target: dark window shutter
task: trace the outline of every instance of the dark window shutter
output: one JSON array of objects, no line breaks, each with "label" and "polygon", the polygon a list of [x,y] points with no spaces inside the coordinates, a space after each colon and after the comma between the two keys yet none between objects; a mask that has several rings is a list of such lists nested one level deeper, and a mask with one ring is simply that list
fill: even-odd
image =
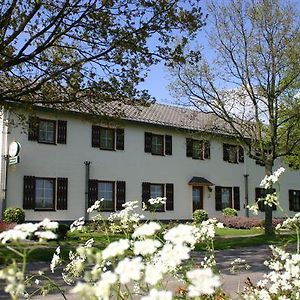
[{"label": "dark window shutter", "polygon": [[294,196],[294,192],[293,190],[289,190],[289,209],[290,211],[294,211],[294,199],[293,194]]},{"label": "dark window shutter", "polygon": [[121,210],[124,209],[122,205],[125,203],[126,185],[125,181],[117,181],[116,186],[116,208],[117,210]]},{"label": "dark window shutter", "polygon": [[57,126],[58,130],[57,139],[57,143],[62,144],[66,144],[67,142],[67,121],[58,120],[58,124]]},{"label": "dark window shutter", "polygon": [[186,156],[189,157],[193,157],[193,139],[189,138],[186,138]]},{"label": "dark window shutter", "polygon": [[174,185],[172,184],[166,184],[166,210],[170,211],[174,210]]},{"label": "dark window shutter", "polygon": [[202,142],[204,143],[204,159],[210,159],[210,143],[211,142],[207,141]]},{"label": "dark window shutter", "polygon": [[57,210],[67,210],[68,206],[67,207],[68,191],[68,178],[57,178]]},{"label": "dark window shutter", "polygon": [[100,148],[100,128],[101,128],[100,126],[92,125],[92,147],[95,147]]},{"label": "dark window shutter", "polygon": [[144,182],[142,184],[142,202],[146,205],[147,209],[149,209],[149,205],[150,193],[150,183]]},{"label": "dark window shutter", "polygon": [[240,210],[240,191],[239,187],[234,187],[234,209],[239,210]]},{"label": "dark window shutter", "polygon": [[220,186],[216,186],[215,189],[215,203],[216,211],[221,211],[222,209],[222,191]]},{"label": "dark window shutter", "polygon": [[145,142],[144,149],[146,153],[151,153],[152,151],[152,134],[148,132],[145,132]]},{"label": "dark window shutter", "polygon": [[94,204],[97,199],[98,201],[98,181],[96,180],[91,180],[90,178],[88,185],[88,207],[90,207]]},{"label": "dark window shutter", "polygon": [[172,155],[172,136],[168,135],[166,135],[165,138],[165,154],[168,155]]},{"label": "dark window shutter", "polygon": [[[263,198],[264,196],[263,189],[261,188],[255,188],[255,196],[256,202],[257,202],[259,198]],[[264,201],[259,201],[258,203],[258,207],[260,211],[265,211],[265,206]]]},{"label": "dark window shutter", "polygon": [[243,163],[244,161],[244,150],[240,145],[238,149],[239,158],[239,162]]},{"label": "dark window shutter", "polygon": [[229,145],[227,144],[223,144],[223,160],[225,161],[229,161]]},{"label": "dark window shutter", "polygon": [[28,120],[28,140],[33,141],[37,141],[38,139],[38,118],[33,116],[30,116]]},{"label": "dark window shutter", "polygon": [[122,129],[118,128],[117,130],[116,128],[116,149],[119,150],[124,150],[124,129]]},{"label": "dark window shutter", "polygon": [[24,176],[23,196],[23,209],[34,209],[35,207],[35,177],[33,176]]}]

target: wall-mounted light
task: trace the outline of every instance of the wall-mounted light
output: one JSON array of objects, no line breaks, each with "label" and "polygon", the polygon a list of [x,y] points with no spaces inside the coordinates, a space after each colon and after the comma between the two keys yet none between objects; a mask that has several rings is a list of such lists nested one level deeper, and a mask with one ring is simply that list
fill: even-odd
[{"label": "wall-mounted light", "polygon": [[211,194],[213,189],[209,186],[207,187],[208,191],[208,198],[211,198]]}]

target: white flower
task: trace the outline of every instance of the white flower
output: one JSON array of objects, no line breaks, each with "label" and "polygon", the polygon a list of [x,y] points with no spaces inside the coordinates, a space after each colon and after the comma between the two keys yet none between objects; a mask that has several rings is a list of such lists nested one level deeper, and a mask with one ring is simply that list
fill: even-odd
[{"label": "white flower", "polygon": [[47,240],[56,239],[57,237],[57,235],[51,231],[38,231],[34,233],[35,235],[36,236],[43,240]]},{"label": "white flower", "polygon": [[157,198],[152,198],[148,200],[149,204],[152,205],[156,205],[160,204],[164,205],[166,202],[166,197],[155,197]]},{"label": "white flower", "polygon": [[155,232],[161,229],[161,227],[158,223],[154,222],[149,222],[151,223],[146,223],[137,228],[136,229],[132,235],[133,238],[148,236],[151,236],[155,234]]},{"label": "white flower", "polygon": [[102,258],[105,260],[111,257],[115,257],[121,255],[123,255],[126,250],[130,247],[130,244],[128,239],[120,239],[120,240],[113,242],[106,247],[102,252]]},{"label": "white flower", "polygon": [[171,300],[172,298],[172,292],[170,291],[159,291],[155,289],[152,289],[149,294],[148,296],[145,296],[140,299],[143,300]]},{"label": "white flower", "polygon": [[119,262],[115,270],[115,273],[119,275],[119,277],[120,283],[124,284],[128,283],[132,280],[138,281],[141,277],[141,272],[144,268],[141,257],[137,257],[130,259],[127,256],[125,259]]},{"label": "white flower", "polygon": [[37,285],[41,284],[40,283],[40,282],[37,278],[35,281],[36,286]]},{"label": "white flower", "polygon": [[4,244],[8,241],[13,241],[26,240],[29,234],[30,233],[19,230],[12,229],[10,230],[5,231],[1,233],[0,234],[0,239],[2,243],[3,244]]},{"label": "white flower", "polygon": [[81,299],[93,299],[95,296],[96,290],[95,286],[90,285],[92,284],[86,283],[78,282],[75,287],[71,290],[71,293],[79,294],[81,297]]},{"label": "white flower", "polygon": [[72,232],[76,230],[82,230],[83,226],[85,223],[84,219],[85,218],[81,217],[80,218],[74,221],[70,226],[70,231]]},{"label": "white flower", "polygon": [[45,229],[49,230],[53,230],[57,229],[59,225],[58,222],[53,222],[51,221],[47,218],[44,219],[44,220],[37,224],[40,226],[44,228]]},{"label": "white flower", "polygon": [[24,224],[19,224],[14,227],[15,230],[19,230],[25,232],[27,232],[31,234],[37,230],[38,230],[39,226],[39,223],[22,223]]},{"label": "white flower", "polygon": [[171,228],[164,236],[164,239],[171,242],[176,245],[181,244],[187,243],[191,245],[195,245],[195,244],[199,238],[199,233],[200,235],[199,229],[194,226],[182,224],[180,224],[175,227]]},{"label": "white flower", "polygon": [[156,284],[163,279],[163,275],[165,270],[161,265],[157,264],[155,265],[147,265],[145,269],[145,282],[151,285],[155,285]]},{"label": "white flower", "polygon": [[96,200],[94,204],[89,208],[87,209],[87,213],[90,213],[94,211],[99,209],[101,205],[101,202],[105,201],[104,200],[104,198],[99,199],[101,200]]},{"label": "white flower", "polygon": [[112,285],[117,282],[117,275],[111,272],[112,271],[107,271],[109,272],[102,273],[101,278],[95,285],[95,296],[99,299],[109,300],[110,296],[110,292],[111,286]]},{"label": "white flower", "polygon": [[135,241],[134,244],[133,251],[135,255],[139,255],[140,254],[144,256],[144,255],[153,254],[157,249],[157,248],[161,246],[161,244],[158,240],[148,239],[144,239],[146,240],[139,241]]},{"label": "white flower", "polygon": [[60,247],[57,247],[52,259],[50,265],[50,269],[52,273],[54,273],[54,269],[61,261],[59,256],[60,252]]},{"label": "white flower", "polygon": [[273,184],[277,182],[279,180],[279,176],[286,170],[282,167],[280,168],[272,174],[268,176],[267,174],[262,181],[261,180],[260,186],[265,187],[263,188],[267,189],[271,188]]},{"label": "white flower", "polygon": [[219,276],[214,275],[211,269],[207,268],[205,269],[197,269],[190,271],[189,270],[186,274],[191,284],[188,286],[189,296],[192,297],[197,297],[203,295],[210,295],[214,293],[216,288],[220,287],[220,280]]}]

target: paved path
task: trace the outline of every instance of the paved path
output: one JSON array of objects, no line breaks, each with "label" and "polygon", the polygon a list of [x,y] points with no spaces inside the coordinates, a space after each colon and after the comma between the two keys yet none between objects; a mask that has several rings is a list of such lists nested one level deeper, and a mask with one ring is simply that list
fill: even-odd
[{"label": "paved path", "polygon": [[[242,290],[245,281],[248,277],[254,284],[260,279],[267,270],[263,263],[266,260],[270,258],[271,252],[268,246],[258,246],[256,247],[251,247],[235,249],[216,251],[217,266],[221,274],[223,284],[222,288],[226,293],[230,294],[232,299],[237,297],[236,293],[238,289]],[[49,264],[44,262],[35,262],[30,264],[30,270],[43,270],[62,287],[66,291],[70,289],[63,281],[60,275],[60,272],[56,272],[52,275],[49,271]],[[247,264],[251,266],[250,270],[240,272],[240,274],[232,275],[229,270],[231,266],[230,264],[235,258],[240,258],[245,260]],[[52,300],[59,300],[64,298],[60,295],[54,294],[53,295],[49,295],[43,299]],[[196,262],[201,260],[202,256],[201,252],[193,252],[192,256]],[[3,287],[0,286],[0,299],[10,299],[3,291]],[[72,300],[79,299],[67,293],[67,299]],[[175,287],[176,283],[175,281],[170,283],[171,285]],[[42,299],[40,296],[33,298],[36,299]]]}]

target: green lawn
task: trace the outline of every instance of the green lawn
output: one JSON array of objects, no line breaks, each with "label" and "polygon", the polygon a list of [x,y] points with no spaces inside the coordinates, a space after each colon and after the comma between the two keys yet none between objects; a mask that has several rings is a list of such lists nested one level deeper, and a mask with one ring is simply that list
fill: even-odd
[{"label": "green lawn", "polygon": [[[278,245],[285,245],[291,242],[295,242],[296,238],[295,234],[274,235],[269,237],[265,236],[262,229],[256,228],[247,230],[243,229],[221,228],[223,229],[217,229],[214,246],[216,250],[218,250],[263,245],[275,244]],[[94,246],[100,249],[105,248],[108,243],[106,234],[95,232],[89,233],[69,232],[67,236],[66,240],[58,242],[54,241],[39,246],[41,247],[32,251],[29,256],[29,261],[50,261],[57,246],[60,245],[61,249],[62,257],[66,259],[68,258],[68,254],[70,250],[74,250],[78,245],[83,244],[92,237],[95,241]],[[7,249],[6,249],[4,245],[0,245],[0,264],[7,262],[12,258],[16,258],[16,255]],[[117,240],[125,237],[119,233],[118,235],[109,235],[110,242]],[[196,244],[196,250],[201,251],[205,250],[204,244]],[[36,244],[29,244],[27,243],[23,245],[28,249],[32,248],[32,246],[36,246]]]}]

